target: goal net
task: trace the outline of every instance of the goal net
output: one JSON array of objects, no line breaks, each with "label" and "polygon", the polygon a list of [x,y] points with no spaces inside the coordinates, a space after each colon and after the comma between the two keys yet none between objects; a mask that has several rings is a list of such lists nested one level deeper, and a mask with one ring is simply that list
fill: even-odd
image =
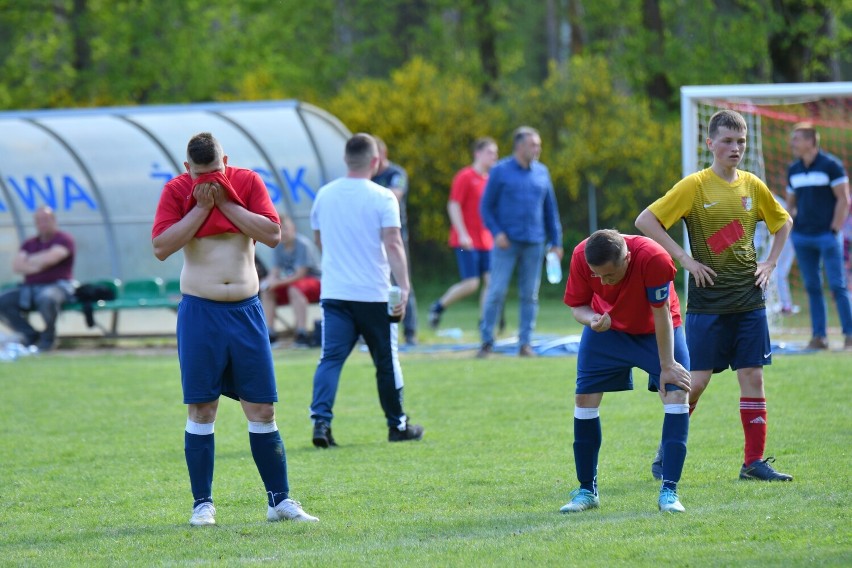
[{"label": "goal net", "polygon": [[[682,167],[684,176],[710,166],[712,162],[712,156],[706,146],[707,126],[712,115],[720,109],[736,109],[746,120],[749,132],[746,154],[739,167],[760,177],[780,199],[786,198],[787,168],[793,159],[788,143],[794,123],[811,122],[820,133],[820,148],[839,157],[849,170],[852,165],[852,82],[819,83],[707,86],[690,86],[681,88],[682,150]],[[780,298],[778,284],[774,280],[767,291],[767,313],[771,328],[778,331],[782,326],[781,313],[786,301],[783,289]],[[771,244],[771,237],[761,222],[756,236],[757,258],[765,258]],[[797,273],[795,266],[788,279],[792,279]]]}]

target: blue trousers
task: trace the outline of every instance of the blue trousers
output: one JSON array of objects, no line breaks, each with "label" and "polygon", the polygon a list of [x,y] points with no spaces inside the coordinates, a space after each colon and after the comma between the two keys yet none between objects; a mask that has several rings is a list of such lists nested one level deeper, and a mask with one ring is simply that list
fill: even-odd
[{"label": "blue trousers", "polygon": [[325,299],[321,301],[322,313],[322,350],[320,360],[314,376],[313,397],[310,410],[312,420],[320,419],[330,423],[333,417],[332,411],[343,365],[357,342],[359,335],[363,337],[368,347],[376,369],[376,377],[380,403],[385,415],[388,427],[397,428],[405,425],[407,418],[403,411],[402,404],[403,377],[397,351],[398,341],[398,324],[389,322],[386,302],[361,302]]},{"label": "blue trousers", "polygon": [[846,285],[846,278],[843,260],[842,237],[828,232],[818,235],[806,235],[793,232],[791,236],[800,270],[808,296],[813,337],[826,337],[826,306],[823,294],[823,283],[820,263],[824,267],[829,287],[836,303],[843,334],[852,337],[852,308],[850,308],[850,295]]}]

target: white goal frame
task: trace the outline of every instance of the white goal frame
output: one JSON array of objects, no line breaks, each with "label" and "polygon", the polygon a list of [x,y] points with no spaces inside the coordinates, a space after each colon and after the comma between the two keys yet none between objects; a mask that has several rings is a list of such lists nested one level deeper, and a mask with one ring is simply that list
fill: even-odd
[{"label": "white goal frame", "polygon": [[[703,101],[722,101],[745,104],[779,104],[811,101],[823,98],[842,97],[852,98],[852,82],[824,82],[822,83],[797,83],[684,86],[680,88],[681,100],[682,175],[685,177],[698,171],[699,144],[706,144],[703,139],[699,140],[700,131],[698,105]],[[690,250],[687,233],[684,229],[684,250],[690,255]],[[689,274],[687,271],[683,287],[683,297],[687,296]]]}]

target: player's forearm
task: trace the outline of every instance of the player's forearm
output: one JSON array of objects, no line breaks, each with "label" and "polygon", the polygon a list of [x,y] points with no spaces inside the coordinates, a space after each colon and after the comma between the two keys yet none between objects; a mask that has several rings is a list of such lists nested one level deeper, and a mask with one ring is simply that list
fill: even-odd
[{"label": "player's forearm", "polygon": [[660,361],[662,367],[666,367],[674,365],[675,361],[674,354],[674,333],[672,320],[668,300],[665,305],[658,308],[652,307],[653,318],[655,325],[655,333]]},{"label": "player's forearm", "polygon": [[155,257],[162,261],[183,248],[195,235],[211,211],[197,206],[192,209],[179,221],[152,239]]},{"label": "player's forearm", "polygon": [[775,266],[792,229],[792,219],[788,218],[786,223],[775,233],[769,253],[765,262],[767,262]]},{"label": "player's forearm", "polygon": [[646,236],[653,239],[665,249],[673,259],[677,261],[682,265],[687,257],[689,256],[683,248],[674,241],[654,214],[649,209],[645,209],[637,218],[634,225]]},{"label": "player's forearm", "polygon": [[272,248],[279,244],[281,237],[280,225],[267,217],[260,215],[249,210],[232,201],[228,201],[218,205],[221,212],[245,235]]},{"label": "player's forearm", "polygon": [[585,306],[572,307],[572,314],[576,321],[581,324],[585,326],[590,326],[592,322],[592,318],[598,314],[588,305],[583,305]]},{"label": "player's forearm", "polygon": [[469,236],[463,218],[462,212],[459,203],[453,201],[449,201],[447,209],[451,224],[461,238]]},{"label": "player's forearm", "polygon": [[850,200],[848,183],[843,183],[834,188],[834,191],[837,198],[834,211],[831,228],[836,234],[841,231],[849,213]]},{"label": "player's forearm", "polygon": [[383,239],[392,275],[398,286],[403,290],[404,296],[407,298],[410,288],[410,283],[408,273],[407,259],[405,253],[405,249],[398,228],[395,237],[387,237]]}]

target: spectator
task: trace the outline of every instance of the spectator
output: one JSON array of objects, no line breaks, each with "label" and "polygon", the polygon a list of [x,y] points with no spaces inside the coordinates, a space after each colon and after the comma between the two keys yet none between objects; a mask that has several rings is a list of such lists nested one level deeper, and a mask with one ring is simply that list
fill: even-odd
[{"label": "spectator", "polygon": [[215,525],[215,511],[212,494],[215,449],[214,426],[221,394],[239,401],[247,419],[251,452],[267,494],[267,520],[318,521],[303,510],[300,503],[290,498],[285,449],[275,419],[276,386],[272,356],[263,310],[258,296],[259,282],[255,259],[255,240],[274,248],[280,240],[279,218],[261,178],[254,171],[230,166],[220,144],[210,133],[199,133],[188,141],[186,172],[166,183],[160,197],[151,233],[155,256],[161,261],[182,249],[184,260],[180,282],[182,298],[178,308],[177,341],[184,403],[189,408],[185,432],[185,455],[194,502],[190,526]]},{"label": "spectator", "polygon": [[538,299],[545,243],[561,260],[563,253],[561,228],[555,196],[548,169],[538,161],[541,150],[540,134],[533,128],[522,126],[513,133],[513,155],[500,161],[491,170],[481,204],[481,215],[486,226],[494,236],[494,248],[491,255],[491,277],[486,296],[483,318],[480,330],[482,342],[477,358],[487,357],[493,350],[495,324],[502,310],[512,275],[517,264],[520,302],[519,356],[535,356],[530,344],[538,309]]},{"label": "spectator", "polygon": [[820,265],[824,266],[830,289],[834,297],[842,330],[845,337],[844,347],[852,350],[852,311],[843,262],[843,227],[850,208],[849,179],[842,163],[837,157],[821,150],[819,144],[819,134],[811,123],[800,123],[794,126],[791,138],[792,153],[798,159],[788,167],[788,202],[794,223],[791,237],[808,297],[812,330],[812,336],[807,348],[821,350],[828,349],[826,311]]},{"label": "spectator", "polygon": [[[0,295],[0,320],[21,337],[22,342],[28,346],[35,345],[39,351],[48,351],[54,348],[56,340],[56,321],[63,304],[72,298],[74,289],[72,273],[75,253],[74,239],[69,234],[59,230],[54,212],[50,207],[42,206],[35,211],[34,219],[37,235],[24,241],[13,261],[13,272],[24,275],[24,282],[19,286]],[[34,329],[28,319],[28,312],[39,311],[44,323],[44,328],[40,333]]]},{"label": "spectator", "polygon": [[[391,190],[398,200],[401,220],[401,233],[405,249],[406,257],[410,260],[409,233],[407,218],[408,178],[405,170],[399,165],[388,160],[388,148],[381,138],[374,136],[379,150],[380,160],[378,171],[372,176],[372,181]],[[415,295],[412,283],[406,304],[405,315],[402,321],[403,325],[405,344],[413,347],[417,342],[417,308]],[[409,263],[409,283],[411,283],[410,268]]]},{"label": "spectator", "polygon": [[295,347],[311,347],[311,342],[307,329],[308,312],[309,304],[318,302],[320,297],[320,268],[315,245],[306,237],[297,233],[295,224],[291,218],[285,215],[281,219],[281,243],[273,249],[274,262],[267,277],[260,282],[261,295],[271,344],[278,340],[275,331],[276,307],[289,304],[292,308],[296,326]]},{"label": "spectator", "polygon": [[[336,445],[332,432],[333,406],[343,366],[361,334],[367,345],[375,366],[379,398],[386,420],[389,442],[421,440],[424,428],[409,423],[402,406],[403,376],[397,353],[397,323],[390,323],[389,313],[396,318],[404,315],[409,286],[406,256],[400,230],[399,203],[391,192],[370,180],[381,161],[375,140],[369,134],[356,134],[347,141],[344,158],[348,169],[347,175],[324,186],[318,192],[311,211],[311,225],[321,249],[323,278],[321,296],[323,334],[320,360],[315,373],[311,417],[314,422],[313,445],[323,448]],[[389,310],[388,301],[391,271],[401,291],[400,302]]]},{"label": "spectator", "polygon": [[491,138],[485,137],[477,140],[474,145],[473,163],[459,171],[453,180],[447,208],[451,223],[448,245],[454,249],[461,280],[452,286],[437,300],[429,308],[429,324],[434,330],[439,326],[442,313],[452,304],[476,292],[483,283],[480,299],[480,312],[484,302],[490,271],[490,252],[493,247],[493,237],[483,223],[480,213],[480,204],[489,172],[496,162],[498,155],[497,143]]}]

